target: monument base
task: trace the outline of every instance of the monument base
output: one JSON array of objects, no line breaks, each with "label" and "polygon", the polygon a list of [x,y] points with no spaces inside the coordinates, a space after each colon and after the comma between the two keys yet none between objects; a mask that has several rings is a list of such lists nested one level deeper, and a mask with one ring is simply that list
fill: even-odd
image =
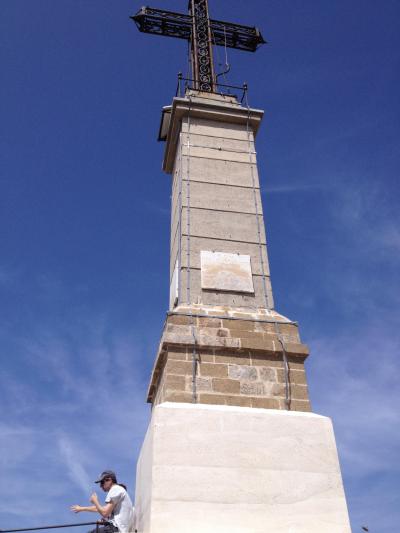
[{"label": "monument base", "polygon": [[163,403],[154,407],[151,420],[138,461],[136,487],[136,508],[139,533],[315,533],[351,533],[332,425],[329,418],[311,413],[229,406],[176,403]]}]

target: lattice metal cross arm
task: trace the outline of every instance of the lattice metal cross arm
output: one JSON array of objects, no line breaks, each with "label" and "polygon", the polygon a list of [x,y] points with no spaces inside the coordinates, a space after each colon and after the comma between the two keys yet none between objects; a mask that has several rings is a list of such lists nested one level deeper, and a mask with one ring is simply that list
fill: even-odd
[{"label": "lattice metal cross arm", "polygon": [[267,43],[266,42],[257,28],[243,25],[226,22],[215,20],[210,20],[213,39],[213,44],[248,51],[255,52],[260,45]]},{"label": "lattice metal cross arm", "polygon": [[147,7],[143,7],[138,13],[130,18],[134,21],[141,32],[173,37],[189,40],[191,39],[192,29],[192,17],[188,15],[162,10],[155,9]]},{"label": "lattice metal cross arm", "polygon": [[[141,32],[173,37],[190,40],[192,33],[192,17],[189,15],[146,7],[143,7],[135,16],[129,17],[134,21]],[[248,26],[211,19],[210,24],[212,36],[212,44],[248,51],[256,51],[258,47],[266,42],[257,28]]]}]

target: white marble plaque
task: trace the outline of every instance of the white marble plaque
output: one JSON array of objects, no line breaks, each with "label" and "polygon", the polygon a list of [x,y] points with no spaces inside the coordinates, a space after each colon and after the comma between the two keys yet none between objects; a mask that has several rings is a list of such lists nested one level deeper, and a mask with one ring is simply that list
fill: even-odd
[{"label": "white marble plaque", "polygon": [[217,252],[207,251],[201,251],[201,283],[202,289],[236,292],[254,293],[250,256],[246,255]]}]

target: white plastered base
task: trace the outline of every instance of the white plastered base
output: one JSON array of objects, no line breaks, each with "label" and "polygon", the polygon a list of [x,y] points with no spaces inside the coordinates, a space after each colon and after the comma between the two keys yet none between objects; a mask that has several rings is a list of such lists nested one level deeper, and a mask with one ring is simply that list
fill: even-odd
[{"label": "white plastered base", "polygon": [[262,409],[194,404],[164,403],[155,407],[138,462],[136,486],[136,508],[139,533],[351,533],[331,419],[316,414]]}]

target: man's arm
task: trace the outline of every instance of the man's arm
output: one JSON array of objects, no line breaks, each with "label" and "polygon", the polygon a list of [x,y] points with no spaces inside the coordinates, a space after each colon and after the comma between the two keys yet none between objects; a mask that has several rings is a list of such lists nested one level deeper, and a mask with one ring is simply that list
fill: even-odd
[{"label": "man's arm", "polygon": [[70,508],[73,512],[77,513],[82,512],[98,512],[96,507],[94,505],[92,506],[86,506],[74,505]]},{"label": "man's arm", "polygon": [[90,499],[98,513],[104,518],[106,518],[110,516],[114,508],[115,504],[114,502],[107,503],[103,506],[99,504],[98,498],[96,493],[93,493]]}]

